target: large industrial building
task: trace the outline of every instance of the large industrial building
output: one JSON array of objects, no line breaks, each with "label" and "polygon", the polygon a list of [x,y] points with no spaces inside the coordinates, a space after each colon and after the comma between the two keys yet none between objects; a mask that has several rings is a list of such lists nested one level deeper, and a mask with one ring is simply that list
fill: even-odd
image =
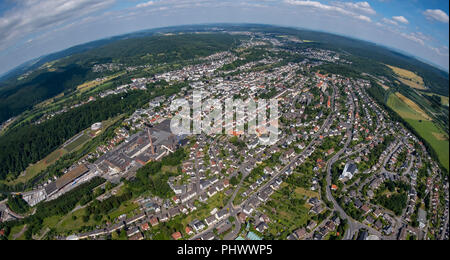
[{"label": "large industrial building", "polygon": [[170,126],[170,120],[166,120],[153,127],[148,127],[142,131],[128,138],[124,143],[120,145],[114,150],[107,153],[99,158],[95,164],[102,173],[113,175],[125,172],[132,166],[143,166],[151,161],[155,161],[160,159],[166,155],[175,151],[182,138],[171,133]]}]

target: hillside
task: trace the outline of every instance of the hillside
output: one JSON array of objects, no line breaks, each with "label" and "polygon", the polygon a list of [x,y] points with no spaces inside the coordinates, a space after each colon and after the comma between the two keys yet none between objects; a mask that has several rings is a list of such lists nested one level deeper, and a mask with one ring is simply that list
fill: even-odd
[{"label": "hillside", "polygon": [[[85,82],[109,74],[100,75],[91,71],[94,64],[112,62],[126,64],[130,66],[136,65],[178,62],[190,60],[230,48],[239,37],[226,34],[214,33],[212,34],[195,34],[164,36],[148,36],[116,40],[105,44],[94,44],[101,46],[93,47],[78,47],[84,51],[51,62],[51,58],[47,58],[48,62],[43,64],[39,68],[27,73],[26,77],[22,76],[16,79],[10,78],[2,83],[0,90],[0,123],[27,110],[45,100],[61,93],[73,91],[76,87]],[[63,53],[70,54],[77,51],[72,50]],[[51,56],[58,58],[64,54],[58,54]]]}]

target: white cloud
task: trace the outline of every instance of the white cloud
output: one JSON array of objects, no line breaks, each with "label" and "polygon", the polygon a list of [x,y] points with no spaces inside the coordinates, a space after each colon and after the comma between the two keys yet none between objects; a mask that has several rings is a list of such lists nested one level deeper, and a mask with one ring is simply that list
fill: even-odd
[{"label": "white cloud", "polygon": [[114,0],[23,0],[18,2],[17,6],[5,13],[0,18],[0,50],[12,45],[14,41],[16,41],[26,35],[32,33],[38,33],[55,26],[64,24],[73,20],[84,16],[108,7],[116,1]]},{"label": "white cloud", "polygon": [[430,46],[430,49],[434,51],[437,55],[445,57],[448,57],[449,55],[449,50],[447,46],[442,46],[441,48],[435,47]]},{"label": "white cloud", "polygon": [[154,5],[156,3],[153,1],[148,1],[148,2],[138,4],[138,5],[135,6],[138,8],[143,8]]},{"label": "white cloud", "polygon": [[443,11],[439,9],[433,9],[435,10],[429,9],[423,12],[423,13],[427,19],[431,20],[435,20],[444,23],[449,23],[449,16]]},{"label": "white cloud", "polygon": [[405,24],[409,24],[409,22],[405,17],[401,16],[393,16],[392,19],[397,22],[399,22]]},{"label": "white cloud", "polygon": [[420,32],[416,33],[406,33],[402,32],[404,33],[400,33],[401,36],[407,39],[420,44],[420,45],[425,46],[425,40],[427,40],[427,38],[421,33]]},{"label": "white cloud", "polygon": [[317,1],[313,1],[305,0],[307,1],[299,0],[285,0],[283,1],[287,4],[306,7],[314,8],[330,12],[336,12],[340,14],[364,21],[371,22],[370,18],[364,15],[360,14],[350,11],[338,6],[329,5],[323,4]]},{"label": "white cloud", "polygon": [[381,21],[386,24],[393,25],[397,25],[399,24],[395,21],[387,18],[383,18]]},{"label": "white cloud", "polygon": [[375,15],[376,13],[376,11],[372,8],[368,2],[354,2],[356,3],[350,2],[335,2],[331,4],[345,9],[349,9],[353,11],[358,12],[364,13],[370,15]]}]

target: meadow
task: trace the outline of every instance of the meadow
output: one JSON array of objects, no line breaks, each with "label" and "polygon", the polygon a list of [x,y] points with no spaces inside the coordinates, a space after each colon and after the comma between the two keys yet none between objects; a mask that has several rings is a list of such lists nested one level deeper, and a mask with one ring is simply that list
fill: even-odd
[{"label": "meadow", "polygon": [[397,113],[417,131],[432,147],[437,153],[439,160],[446,169],[449,170],[449,143],[448,134],[436,126],[426,113],[416,104],[399,93],[389,95],[387,105]]}]

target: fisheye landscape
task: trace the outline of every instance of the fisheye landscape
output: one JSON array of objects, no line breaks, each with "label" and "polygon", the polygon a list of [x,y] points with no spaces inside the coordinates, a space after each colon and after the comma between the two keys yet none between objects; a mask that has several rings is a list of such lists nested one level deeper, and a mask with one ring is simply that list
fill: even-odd
[{"label": "fisheye landscape", "polygon": [[[71,0],[0,1],[0,240],[242,240],[247,242],[282,240],[449,240],[449,146],[448,1],[296,1],[266,1],[165,0],[157,1]],[[206,248],[186,249],[177,255],[214,255]]]}]

